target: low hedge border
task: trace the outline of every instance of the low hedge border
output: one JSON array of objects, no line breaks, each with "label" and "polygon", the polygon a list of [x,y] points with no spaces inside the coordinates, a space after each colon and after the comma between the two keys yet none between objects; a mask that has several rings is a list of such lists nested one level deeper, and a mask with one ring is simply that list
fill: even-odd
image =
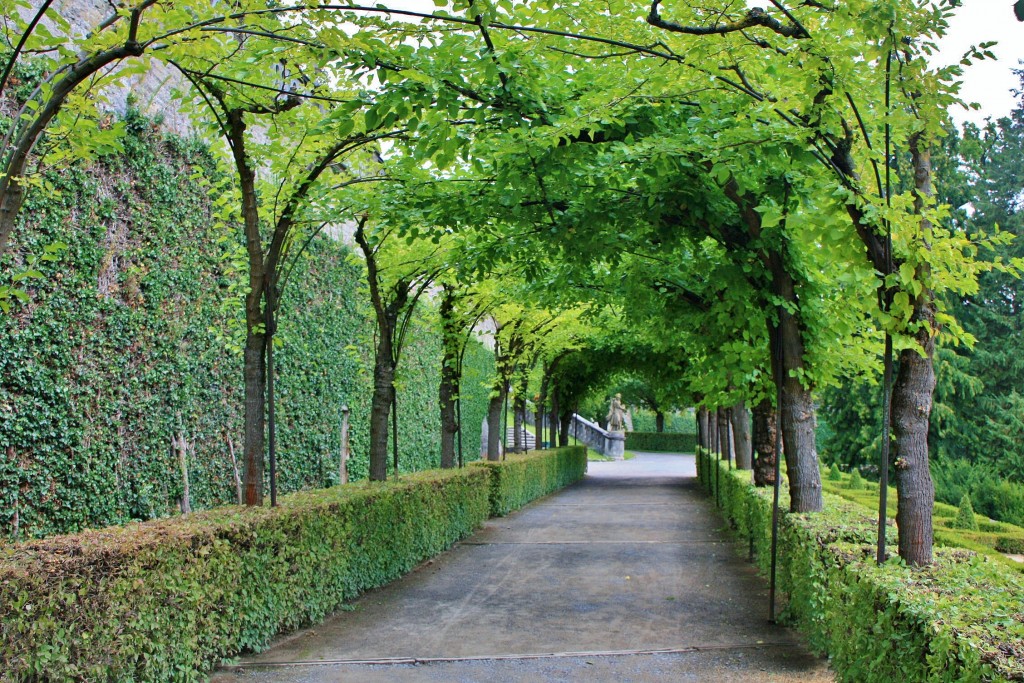
[{"label": "low hedge border", "polygon": [[[866,683],[896,681],[1020,681],[1024,679],[1024,585],[1021,575],[979,554],[960,548],[937,548],[935,564],[926,568],[907,568],[896,558],[879,567],[874,564],[874,519],[868,510],[830,494],[825,494],[826,511],[814,514],[782,514],[780,526],[778,574],[779,590],[790,595],[783,617],[801,629],[817,652],[827,653],[840,680]],[[699,468],[701,481],[718,500],[730,523],[749,540],[761,569],[767,569],[770,559],[771,488],[758,489],[751,484],[751,472],[738,472],[702,453]],[[895,527],[889,526],[891,548],[895,549]]]},{"label": "low hedge border", "polygon": [[587,450],[585,446],[573,446],[550,450],[534,452],[521,455],[509,455],[502,461],[479,461],[472,464],[477,467],[486,468],[490,473],[490,493],[491,515],[504,516],[538,498],[581,480],[587,472]]},{"label": "low hedge border", "polygon": [[244,651],[264,649],[274,635],[319,621],[366,590],[386,584],[472,533],[490,516],[499,490],[502,509],[513,502],[519,505],[580,478],[581,449],[568,448],[510,460],[492,466],[422,472],[384,483],[361,483],[283,496],[277,508],[226,507],[177,517],[0,547],[0,680],[9,681],[200,681],[219,662]]},{"label": "low hedge border", "polygon": [[655,432],[626,432],[625,449],[636,451],[693,453],[696,447],[696,435],[683,433]]}]

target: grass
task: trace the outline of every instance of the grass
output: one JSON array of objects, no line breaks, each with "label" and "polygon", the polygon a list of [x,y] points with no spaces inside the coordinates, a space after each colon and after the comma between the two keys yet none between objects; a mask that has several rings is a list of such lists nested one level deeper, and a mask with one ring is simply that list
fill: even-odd
[{"label": "grass", "polygon": [[[935,501],[933,509],[933,523],[936,546],[961,547],[989,556],[1003,564],[1024,572],[1024,565],[1013,560],[995,548],[1011,544],[1024,547],[1024,528],[1007,523],[996,521],[974,512],[980,528],[977,532],[958,529],[952,526],[959,510],[956,506]],[[878,506],[879,486],[877,482],[865,481],[862,489],[853,490],[849,488],[850,474],[842,473],[840,481],[830,481],[826,470],[822,477],[823,490],[872,510],[877,514]],[[897,493],[895,487],[888,487],[887,516],[894,519],[897,511]]]}]

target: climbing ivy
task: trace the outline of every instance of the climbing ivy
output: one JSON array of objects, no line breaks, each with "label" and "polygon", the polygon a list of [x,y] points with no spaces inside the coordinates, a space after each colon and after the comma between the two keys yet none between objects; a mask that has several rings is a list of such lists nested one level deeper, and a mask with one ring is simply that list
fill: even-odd
[{"label": "climbing ivy", "polygon": [[[1,285],[32,255],[57,242],[69,246],[59,261],[39,264],[43,277],[24,282],[29,298],[0,319],[0,536],[39,536],[168,515],[177,511],[183,490],[181,467],[171,439],[185,437],[192,507],[236,502],[233,453],[242,469],[242,361],[226,329],[235,312],[228,261],[237,248],[214,224],[207,183],[196,182],[200,172],[216,186],[216,169],[202,143],[163,135],[153,122],[130,110],[124,122],[123,152],[47,174],[45,189],[30,192],[16,239],[18,249],[0,259]],[[363,269],[345,244],[328,235],[313,240],[283,296],[278,369],[279,486],[285,491],[337,484],[341,404],[351,408],[352,479],[365,478],[373,326],[366,301]],[[440,340],[423,315],[411,333],[399,380],[401,469],[407,471],[436,466],[439,448],[437,397]],[[474,349],[469,366],[486,373],[486,350]],[[486,410],[486,395],[467,414]]]}]

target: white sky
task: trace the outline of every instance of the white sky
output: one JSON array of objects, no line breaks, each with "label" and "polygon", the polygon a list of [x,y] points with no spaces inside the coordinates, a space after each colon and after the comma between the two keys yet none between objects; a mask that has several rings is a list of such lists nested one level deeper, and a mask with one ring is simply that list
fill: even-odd
[{"label": "white sky", "polygon": [[1020,87],[1020,80],[1011,72],[1012,68],[1024,68],[1018,61],[1024,60],[1024,23],[1018,22],[1013,13],[1012,0],[964,0],[950,24],[950,31],[939,44],[941,53],[934,64],[956,63],[972,44],[990,41],[999,41],[992,49],[998,60],[986,60],[965,68],[961,96],[966,102],[978,102],[983,108],[978,111],[969,111],[959,107],[952,108],[950,113],[957,122],[968,120],[980,124],[988,117],[996,118],[1008,115],[1017,100],[1009,90]]}]

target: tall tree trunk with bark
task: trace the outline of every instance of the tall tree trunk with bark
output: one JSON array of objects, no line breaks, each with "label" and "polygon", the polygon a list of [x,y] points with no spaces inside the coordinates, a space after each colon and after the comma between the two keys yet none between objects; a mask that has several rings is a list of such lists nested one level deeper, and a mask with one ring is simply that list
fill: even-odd
[{"label": "tall tree trunk with bark", "polygon": [[367,221],[363,218],[355,232],[355,238],[366,259],[368,286],[377,324],[377,344],[375,349],[373,394],[371,400],[369,462],[369,477],[371,481],[384,481],[387,477],[389,418],[392,406],[395,401],[394,384],[396,365],[395,334],[399,317],[409,300],[411,283],[402,279],[393,285],[392,300],[386,303],[380,290],[380,280],[375,251],[369,244],[363,231]]},{"label": "tall tree trunk with bark", "polygon": [[752,466],[750,419],[750,413],[745,404],[741,402],[732,408],[732,427],[734,438],[735,461],[737,469],[744,470],[750,470]]},{"label": "tall tree trunk with bark", "polygon": [[458,369],[460,336],[457,322],[454,318],[455,299],[453,289],[443,285],[439,313],[441,321],[443,349],[439,390],[439,403],[441,422],[441,457],[440,464],[442,468],[454,468],[456,463],[456,437],[459,427],[456,415],[456,406],[460,380]]},{"label": "tall tree trunk with bark", "polygon": [[492,394],[488,406],[487,420],[488,426],[487,459],[491,461],[497,461],[501,459],[501,445],[503,438],[501,431],[501,420],[507,389],[507,383],[504,379],[499,377],[492,388]]},{"label": "tall tree trunk with bark", "polygon": [[753,443],[756,455],[754,462],[754,481],[756,486],[768,486],[774,484],[775,476],[774,472],[776,453],[776,413],[770,400],[764,399],[755,406],[753,412]]},{"label": "tall tree trunk with bark", "polygon": [[246,333],[243,355],[243,370],[245,413],[244,418],[244,475],[245,505],[260,506],[263,501],[264,458],[265,446],[266,355],[267,341],[264,326],[266,273],[255,184],[256,176],[246,151],[244,111],[233,109],[226,113],[227,132],[239,181],[242,200],[242,215],[249,269],[249,290],[245,299]]},{"label": "tall tree trunk with bark", "polygon": [[718,408],[716,412],[716,420],[718,431],[720,453],[723,459],[732,459],[730,429],[727,412],[725,408]]},{"label": "tall tree trunk with bark", "polygon": [[525,452],[525,425],[526,403],[526,393],[528,389],[528,376],[525,375],[517,381],[516,392],[513,401],[513,429],[514,433],[513,444],[513,452],[518,453]]},{"label": "tall tree trunk with bark", "polygon": [[558,443],[559,415],[560,406],[557,396],[557,384],[551,393],[551,410],[549,416],[549,431],[550,447],[555,448]]},{"label": "tall tree trunk with bark", "polygon": [[541,383],[535,407],[535,432],[536,446],[539,450],[543,447],[544,435],[544,420],[545,410],[548,398],[548,392],[550,373],[552,369],[546,362],[542,367],[542,376]]},{"label": "tall tree trunk with bark", "polygon": [[[914,338],[918,347],[900,351],[898,372],[893,386],[892,401],[892,424],[895,441],[894,467],[898,501],[897,521],[899,554],[910,565],[926,565],[932,562],[934,486],[930,474],[927,436],[935,382],[933,362],[937,327],[933,292],[923,288],[915,301],[911,324],[918,326]],[[915,135],[910,141],[916,188],[915,209],[922,214],[932,194],[930,151],[921,148],[919,138]],[[920,282],[928,277],[927,266],[918,266],[915,279]],[[932,229],[928,220],[921,218],[921,235],[929,235]]]},{"label": "tall tree trunk with bark", "polygon": [[708,411],[708,446],[709,452],[716,454],[720,454],[719,441],[719,435],[717,413],[717,409]]},{"label": "tall tree trunk with bark", "polygon": [[699,446],[706,451],[710,451],[709,416],[707,408],[702,406],[697,409],[697,419],[698,441]]},{"label": "tall tree trunk with bark", "polygon": [[243,373],[244,381],[244,462],[243,473],[244,501],[246,505],[253,506],[261,505],[263,501],[264,460],[265,438],[265,381],[266,377],[265,356],[265,336],[260,332],[253,331],[251,327],[245,340]]},{"label": "tall tree trunk with bark", "polygon": [[[790,512],[817,512],[823,509],[822,489],[816,444],[816,410],[810,389],[801,384],[800,376],[806,369],[801,325],[797,316],[785,306],[779,306],[780,321],[777,330],[773,330],[781,347],[782,395],[781,418],[791,502]],[[771,251],[769,258],[772,274],[774,294],[794,307],[798,306],[795,284],[792,277],[784,266],[782,255]]]},{"label": "tall tree trunk with bark", "polygon": [[391,335],[380,331],[375,353],[373,391],[371,399],[369,458],[369,477],[371,481],[385,481],[387,476],[389,423],[392,401],[392,391],[394,380],[394,368],[392,362],[392,352]]}]

